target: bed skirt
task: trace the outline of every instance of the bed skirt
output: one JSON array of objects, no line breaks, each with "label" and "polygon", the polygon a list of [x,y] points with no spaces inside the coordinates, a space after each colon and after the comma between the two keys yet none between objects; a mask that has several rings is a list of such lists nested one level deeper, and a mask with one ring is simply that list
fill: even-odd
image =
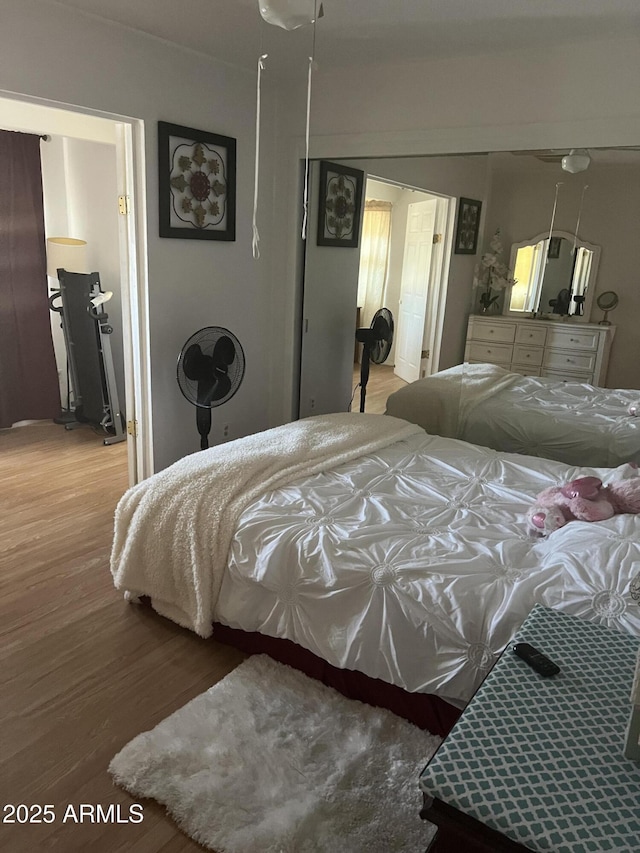
[{"label": "bed skirt", "polygon": [[439,697],[427,694],[409,693],[401,688],[352,670],[342,670],[331,665],[309,651],[286,639],[274,638],[254,632],[247,632],[214,622],[213,639],[235,647],[250,654],[263,653],[280,662],[293,667],[337,690],[345,696],[387,709],[422,729],[441,736],[446,736],[462,712]]}]

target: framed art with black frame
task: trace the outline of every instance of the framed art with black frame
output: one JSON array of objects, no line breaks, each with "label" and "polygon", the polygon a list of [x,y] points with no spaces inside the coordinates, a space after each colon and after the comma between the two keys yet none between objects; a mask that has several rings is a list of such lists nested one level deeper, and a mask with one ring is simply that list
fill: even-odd
[{"label": "framed art with black frame", "polygon": [[159,233],[160,237],[235,241],[236,155],[236,139],[209,132],[158,121],[159,199]]},{"label": "framed art with black frame", "polygon": [[364,171],[327,161],[320,161],[320,183],[317,238],[317,246],[327,246],[353,248],[358,246],[360,234],[360,215],[364,176]]},{"label": "framed art with black frame", "polygon": [[551,237],[549,241],[548,258],[551,259],[559,259],[560,255],[562,237]]},{"label": "framed art with black frame", "polygon": [[482,205],[481,201],[461,197],[458,204],[457,221],[454,251],[455,254],[476,254],[479,230],[480,218],[480,214]]}]

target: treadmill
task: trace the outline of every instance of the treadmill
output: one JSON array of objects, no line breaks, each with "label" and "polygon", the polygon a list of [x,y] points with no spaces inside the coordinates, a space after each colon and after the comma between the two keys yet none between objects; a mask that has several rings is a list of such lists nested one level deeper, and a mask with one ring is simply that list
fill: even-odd
[{"label": "treadmill", "polygon": [[67,354],[68,370],[74,393],[74,406],[69,419],[64,419],[65,429],[73,429],[86,423],[105,433],[103,445],[111,445],[125,440],[124,417],[120,404],[117,390],[110,337],[114,327],[108,322],[108,314],[103,307],[113,294],[102,290],[99,273],[80,273],[57,269],[59,288],[49,298],[50,310],[60,314]]}]

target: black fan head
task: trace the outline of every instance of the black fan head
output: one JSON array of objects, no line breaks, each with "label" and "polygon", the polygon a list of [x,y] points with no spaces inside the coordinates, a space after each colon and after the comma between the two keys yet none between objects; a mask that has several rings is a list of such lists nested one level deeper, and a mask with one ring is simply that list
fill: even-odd
[{"label": "black fan head", "polygon": [[209,409],[220,405],[227,401],[236,393],[244,375],[245,365],[244,353],[240,343],[233,333],[223,327],[205,327],[190,337],[183,346],[178,358],[177,369],[177,378],[180,389],[187,400],[197,407]]},{"label": "black fan head", "polygon": [[377,364],[382,364],[388,357],[393,343],[394,325],[393,317],[390,310],[386,308],[381,308],[375,314],[371,323],[372,340],[370,348],[370,357],[373,362]]}]

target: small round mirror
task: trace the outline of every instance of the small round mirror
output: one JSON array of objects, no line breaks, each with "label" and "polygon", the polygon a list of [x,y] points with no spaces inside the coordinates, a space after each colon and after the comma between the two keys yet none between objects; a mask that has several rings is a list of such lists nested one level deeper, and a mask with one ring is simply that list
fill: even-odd
[{"label": "small round mirror", "polygon": [[610,325],[610,321],[608,321],[608,313],[615,308],[618,304],[619,299],[617,294],[613,291],[606,291],[599,295],[596,300],[598,306],[604,313],[603,319],[599,321],[599,325]]},{"label": "small round mirror", "polygon": [[597,297],[597,304],[600,309],[604,311],[608,311],[612,310],[617,306],[619,299],[617,294],[613,291],[605,291]]}]

